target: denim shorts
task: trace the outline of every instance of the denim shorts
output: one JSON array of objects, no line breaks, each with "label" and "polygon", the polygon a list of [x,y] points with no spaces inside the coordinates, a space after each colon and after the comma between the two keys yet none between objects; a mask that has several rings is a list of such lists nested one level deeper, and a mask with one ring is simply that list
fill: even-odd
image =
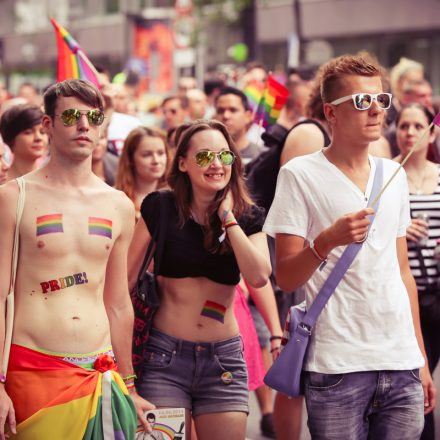
[{"label": "denim shorts", "polygon": [[241,337],[237,336],[227,340],[209,343],[193,342],[178,339],[152,328],[149,336],[146,353],[143,364],[141,379],[137,382],[136,387],[139,394],[159,407],[183,407],[192,411],[193,416],[204,414],[222,412],[243,412],[248,413],[248,397],[247,370],[243,355],[243,347]]},{"label": "denim shorts", "polygon": [[424,423],[424,396],[418,368],[414,370],[390,371],[371,371],[340,374],[326,374],[311,372],[305,372],[305,393],[308,416],[308,426],[313,439],[322,440],[418,440],[422,432]]}]

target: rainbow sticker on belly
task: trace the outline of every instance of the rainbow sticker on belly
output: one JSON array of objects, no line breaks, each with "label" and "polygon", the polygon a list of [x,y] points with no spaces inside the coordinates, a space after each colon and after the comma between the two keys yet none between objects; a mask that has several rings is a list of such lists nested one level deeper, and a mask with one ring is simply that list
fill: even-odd
[{"label": "rainbow sticker on belly", "polygon": [[36,236],[39,236],[51,233],[63,233],[63,225],[62,220],[63,214],[52,214],[50,215],[46,215],[37,217],[36,222]]},{"label": "rainbow sticker on belly", "polygon": [[112,221],[107,219],[95,217],[88,217],[88,231],[89,235],[96,235],[106,237],[112,239]]},{"label": "rainbow sticker on belly", "polygon": [[206,301],[200,315],[210,318],[214,319],[222,323],[224,323],[224,319],[226,311],[226,307],[221,304],[211,301],[207,300],[209,301]]}]

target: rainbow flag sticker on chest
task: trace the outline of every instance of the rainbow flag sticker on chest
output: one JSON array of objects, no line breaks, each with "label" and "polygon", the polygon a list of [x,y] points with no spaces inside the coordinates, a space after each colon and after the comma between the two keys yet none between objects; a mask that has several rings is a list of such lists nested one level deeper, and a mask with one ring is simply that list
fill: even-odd
[{"label": "rainbow flag sticker on chest", "polygon": [[51,233],[63,233],[63,214],[51,214],[49,215],[45,215],[37,217],[36,222],[36,236],[39,236]]},{"label": "rainbow flag sticker on chest", "polygon": [[88,231],[89,235],[96,235],[106,237],[112,239],[112,221],[107,219],[96,217],[88,217]]}]

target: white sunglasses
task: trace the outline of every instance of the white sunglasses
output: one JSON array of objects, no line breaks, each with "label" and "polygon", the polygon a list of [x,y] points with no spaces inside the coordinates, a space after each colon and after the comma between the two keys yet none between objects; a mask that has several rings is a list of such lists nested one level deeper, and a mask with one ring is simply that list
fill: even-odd
[{"label": "white sunglasses", "polygon": [[342,97],[335,100],[329,104],[338,105],[351,99],[353,100],[354,107],[358,110],[368,110],[371,106],[374,101],[375,101],[381,109],[387,109],[391,107],[392,94],[383,92],[375,94],[365,93],[358,93]]}]

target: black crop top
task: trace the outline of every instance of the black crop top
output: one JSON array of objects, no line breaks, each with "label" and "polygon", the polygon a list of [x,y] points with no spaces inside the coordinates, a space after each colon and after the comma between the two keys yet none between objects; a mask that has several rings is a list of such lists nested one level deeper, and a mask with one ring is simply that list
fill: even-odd
[{"label": "black crop top", "polygon": [[[203,230],[201,226],[190,218],[181,229],[178,224],[178,214],[174,199],[174,194],[170,191],[162,191],[149,194],[143,201],[141,207],[141,214],[152,236],[153,235],[158,221],[159,197],[164,197],[168,207],[168,222],[163,254],[159,269],[158,274],[172,278],[197,277],[206,277],[215,282],[228,285],[236,285],[240,279],[240,271],[235,256],[232,252],[220,255],[210,253],[203,248]],[[263,210],[253,205],[250,215],[243,216],[237,220],[240,226],[248,237],[262,230],[264,219]]]}]

